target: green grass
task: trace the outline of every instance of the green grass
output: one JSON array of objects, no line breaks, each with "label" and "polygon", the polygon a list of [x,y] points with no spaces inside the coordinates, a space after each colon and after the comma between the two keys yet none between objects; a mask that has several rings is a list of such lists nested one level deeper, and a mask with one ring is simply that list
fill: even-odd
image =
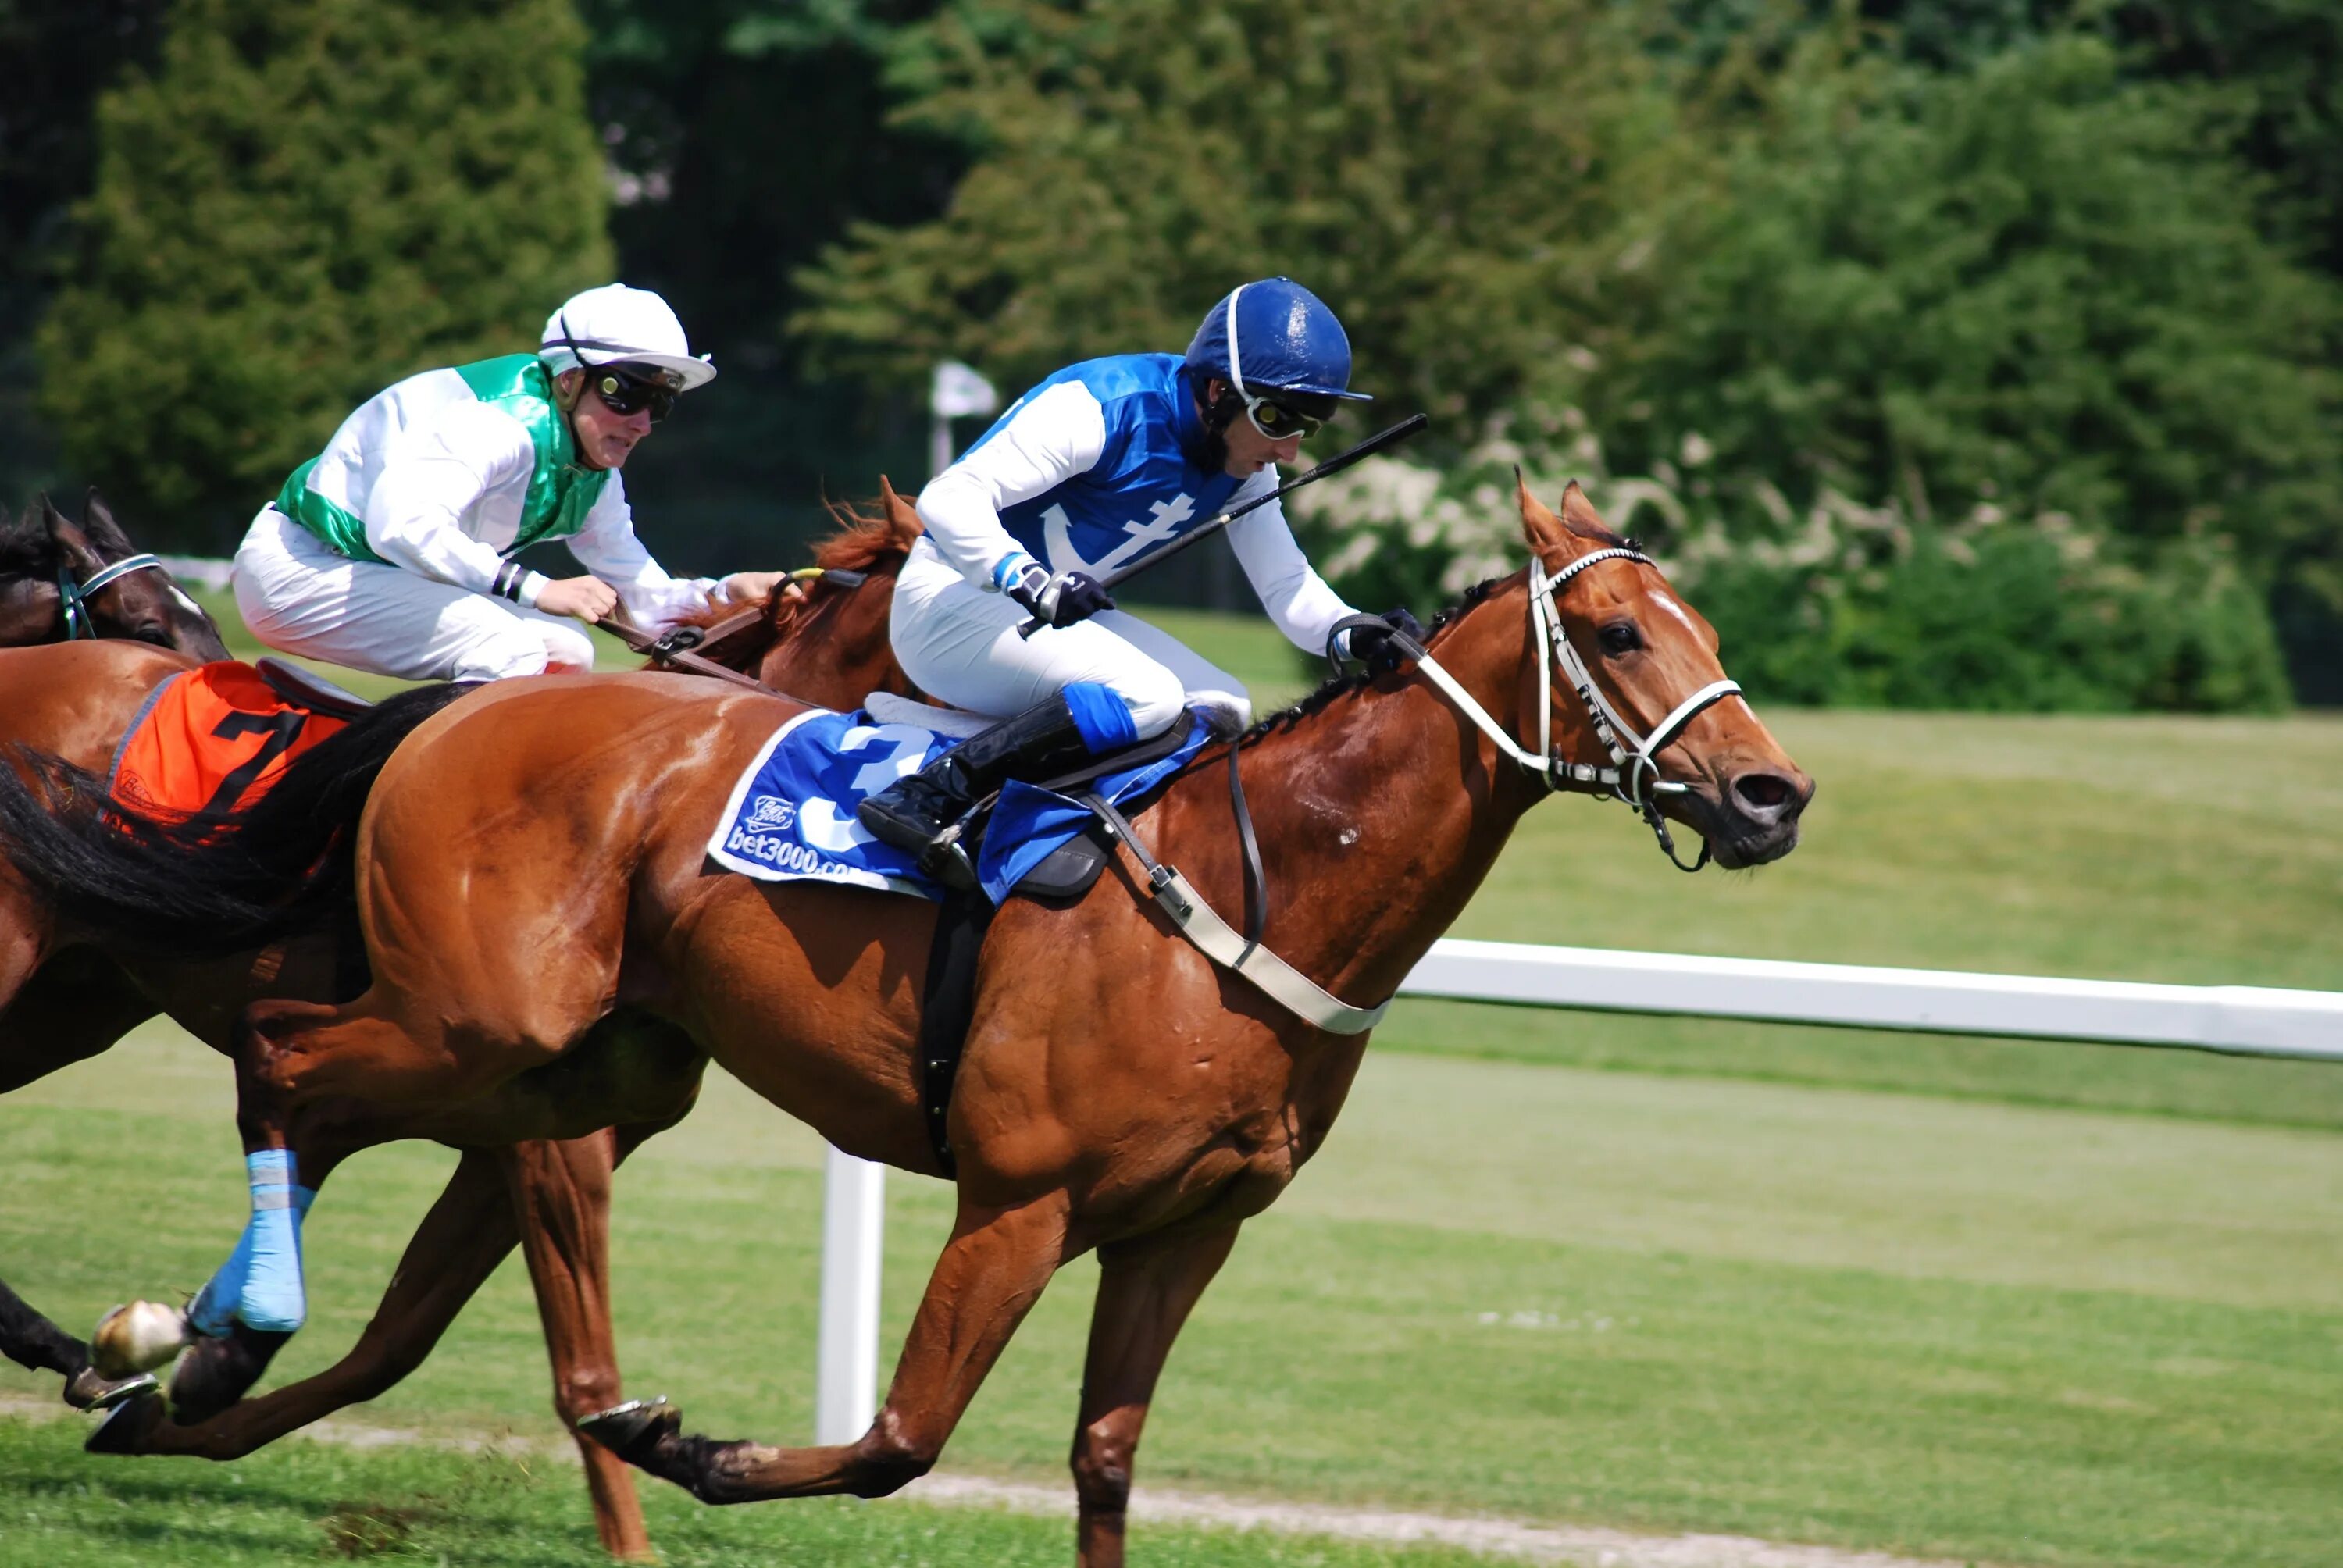
[{"label": "green grass", "polygon": [[[572,1469],[506,1456],[423,1451],[356,1452],[312,1443],[289,1443],[226,1469],[182,1461],[129,1464],[85,1457],[70,1427],[0,1419],[0,1561],[53,1568],[116,1568],[127,1561],[226,1565],[357,1561],[450,1563],[490,1568],[545,1568],[594,1562],[599,1553]],[[1060,1567],[1069,1557],[1070,1523],[987,1510],[825,1499],[766,1509],[709,1510],[669,1490],[647,1497],[649,1524],[670,1568],[728,1568],[745,1563],[854,1563],[913,1568]],[[1264,1563],[1291,1568],[1463,1568],[1473,1560],[1448,1551],[1381,1549],[1329,1542],[1141,1524],[1131,1532],[1134,1549],[1146,1563],[1195,1568]]]},{"label": "green grass", "polygon": [[[2331,1134],[1835,1090],[1373,1053],[1326,1152],[1249,1232],[1176,1350],[1141,1458],[1141,1483],[1660,1529],[1716,1530],[2015,1563],[2256,1564],[2329,1563],[2343,1503],[2343,1164]],[[819,1145],[804,1130],[722,1081],[684,1131],[649,1145],[620,1180],[614,1247],[622,1355],[630,1392],[677,1396],[699,1431],[785,1441],[809,1427],[820,1219]],[[0,1104],[0,1255],[27,1296],[78,1323],[128,1291],[193,1287],[225,1248],[240,1217],[225,1075],[204,1052],[156,1033]],[[406,1147],[366,1154],[321,1199],[308,1233],[317,1315],[281,1368],[298,1376],[350,1342],[450,1156]],[[525,1281],[508,1267],[418,1374],[364,1413],[381,1425],[550,1436],[543,1361]],[[1061,1483],[1094,1270],[1081,1264],[1053,1284],[954,1438],[946,1467]],[[950,1217],[939,1183],[890,1178],[884,1342],[896,1343]],[[280,1510],[314,1523],[331,1488],[287,1493]],[[174,1461],[167,1473],[216,1492],[219,1472]],[[0,1391],[42,1392],[49,1381],[7,1372]]]}]

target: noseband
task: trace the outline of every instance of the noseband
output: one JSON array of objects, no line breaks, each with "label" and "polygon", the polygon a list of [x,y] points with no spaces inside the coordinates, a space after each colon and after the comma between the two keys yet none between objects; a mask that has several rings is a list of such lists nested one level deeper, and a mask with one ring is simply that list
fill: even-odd
[{"label": "noseband", "polygon": [[77,640],[85,637],[95,639],[99,637],[88,601],[93,596],[126,574],[146,568],[163,569],[161,560],[154,554],[139,553],[105,566],[85,581],[76,583],[64,565],[59,566],[56,578],[67,640]]},{"label": "noseband", "polygon": [[[1537,749],[1527,750],[1414,640],[1394,630],[1392,638],[1416,661],[1423,674],[1509,757],[1550,792],[1570,792],[1618,799],[1635,810],[1654,834],[1658,845],[1680,871],[1695,872],[1709,863],[1711,852],[1705,839],[1694,863],[1682,862],[1659,805],[1660,798],[1689,792],[1690,785],[1660,779],[1657,754],[1678,739],[1696,716],[1742,689],[1730,678],[1711,682],[1683,699],[1647,736],[1640,736],[1603,694],[1568,636],[1558,608],[1559,593],[1579,574],[1604,559],[1623,559],[1657,568],[1641,550],[1622,546],[1592,550],[1550,576],[1534,554],[1529,568],[1529,611],[1533,648],[1547,644],[1553,658],[1535,658],[1539,678]],[[1596,735],[1610,755],[1612,767],[1570,762],[1561,756],[1552,739],[1553,677],[1557,667],[1586,709]],[[1349,617],[1335,628],[1368,625],[1388,628],[1380,617]]]}]

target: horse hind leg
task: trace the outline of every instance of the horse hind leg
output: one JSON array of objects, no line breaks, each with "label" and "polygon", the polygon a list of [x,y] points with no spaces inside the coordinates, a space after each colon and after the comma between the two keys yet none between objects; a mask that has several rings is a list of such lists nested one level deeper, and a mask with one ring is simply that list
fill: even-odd
[{"label": "horse hind leg", "polygon": [[850,1444],[780,1449],[745,1442],[719,1442],[681,1432],[679,1412],[662,1401],[623,1405],[577,1425],[640,1468],[684,1487],[703,1502],[723,1503],[844,1493],[865,1497],[886,1496],[927,1473],[1002,1349],[1066,1256],[1069,1203],[1062,1191],[1012,1208],[974,1211],[966,1203],[929,1282],[883,1406],[862,1438]]},{"label": "horse hind leg", "polygon": [[1079,1568],[1123,1568],[1127,1510],[1137,1447],[1161,1369],[1185,1319],[1230,1252],[1239,1228],[1233,1223],[1197,1231],[1146,1236],[1101,1248],[1101,1282],[1093,1312],[1071,1465],[1079,1503],[1077,1546]]},{"label": "horse hind leg", "polygon": [[0,961],[0,1093],[13,1092],[60,1069],[107,1050],[132,1029],[158,1011],[113,958],[91,947],[71,947],[52,955],[26,972]]},{"label": "horse hind leg", "polygon": [[556,1412],[578,1445],[602,1544],[612,1556],[631,1562],[654,1560],[631,1471],[619,1457],[576,1428],[578,1421],[617,1405],[621,1392],[609,1303],[608,1242],[609,1186],[616,1162],[618,1134],[608,1131],[583,1139],[517,1144],[498,1152],[540,1312],[553,1367]]}]

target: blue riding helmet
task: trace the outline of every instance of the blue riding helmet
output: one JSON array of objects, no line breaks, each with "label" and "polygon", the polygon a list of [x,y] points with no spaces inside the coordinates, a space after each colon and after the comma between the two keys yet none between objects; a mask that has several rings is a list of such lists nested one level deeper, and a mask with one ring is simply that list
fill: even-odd
[{"label": "blue riding helmet", "polygon": [[1241,393],[1282,391],[1348,400],[1371,401],[1369,395],[1346,389],[1352,357],[1347,336],[1332,309],[1307,289],[1283,276],[1242,285],[1211,308],[1185,353],[1185,365],[1199,377],[1218,377]]}]

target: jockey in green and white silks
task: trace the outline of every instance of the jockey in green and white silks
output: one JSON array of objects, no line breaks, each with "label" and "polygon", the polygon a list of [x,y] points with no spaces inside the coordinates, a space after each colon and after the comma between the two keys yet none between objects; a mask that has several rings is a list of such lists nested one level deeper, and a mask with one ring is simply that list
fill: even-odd
[{"label": "jockey in green and white silks", "polygon": [[[1137,353],[1086,361],[1055,373],[1025,393],[972,447],[922,491],[917,506],[927,530],[902,569],[892,603],[891,637],[900,663],[921,689],[961,708],[1006,719],[860,805],[858,819],[876,838],[920,855],[928,873],[963,888],[973,884],[954,826],[976,800],[1009,778],[1045,776],[1164,730],[1192,701],[1250,715],[1242,685],[1157,628],[1116,609],[1097,578],[1140,562],[1227,509],[1275,488],[1277,465],[1297,461],[1301,442],[1349,399],[1350,343],[1330,307],[1292,280],[1278,276],[1241,286],[1207,312],[1184,356]],[[1297,647],[1322,653],[1337,624],[1356,612],[1313,570],[1274,501],[1230,526],[1226,538],[1272,620]],[[1332,651],[1382,663],[1389,631],[1360,626]],[[1048,628],[1021,637],[1029,616]]]},{"label": "jockey in green and white silks", "polygon": [[[256,637],[284,651],[407,678],[485,679],[591,668],[593,646],[571,617],[594,621],[622,604],[630,620],[656,630],[690,611],[770,592],[769,574],[741,574],[723,581],[670,578],[637,538],[618,468],[680,393],[713,378],[713,366],[689,353],[681,324],[658,295],[614,284],[577,295],[548,319],[538,350],[421,373],[379,392],[346,418],[320,456],[298,467],[254,521],[235,558],[237,605]],[[589,575],[553,580],[507,558],[541,539],[561,539]]]}]

